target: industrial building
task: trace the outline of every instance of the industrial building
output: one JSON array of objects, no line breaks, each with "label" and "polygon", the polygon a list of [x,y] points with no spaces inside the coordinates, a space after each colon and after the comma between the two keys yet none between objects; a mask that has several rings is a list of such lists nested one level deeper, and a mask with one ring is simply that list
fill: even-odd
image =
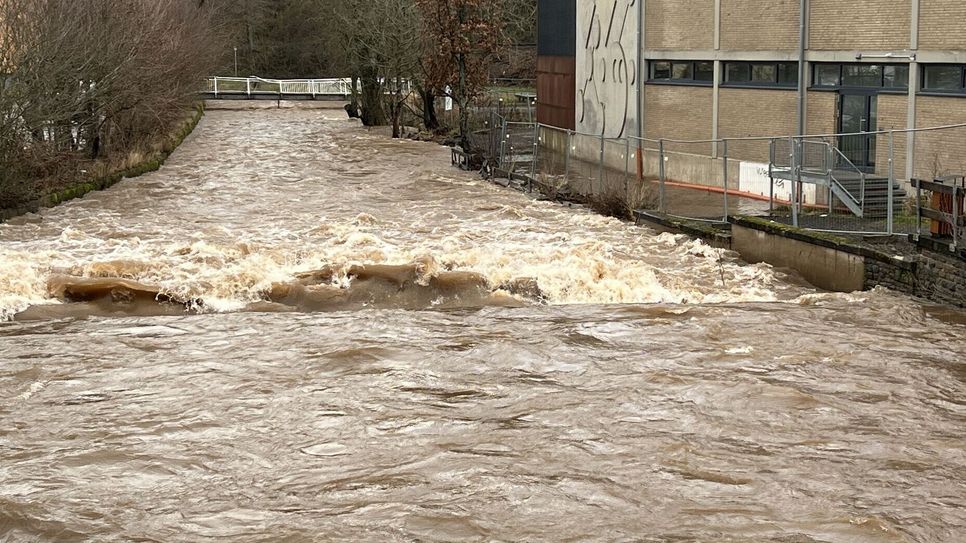
[{"label": "industrial building", "polygon": [[[859,170],[882,174],[891,167],[897,180],[966,172],[966,129],[888,135],[877,132],[966,124],[966,2],[955,0],[539,0],[538,117],[542,123],[611,138],[633,137],[679,140],[710,140],[756,136],[828,135],[842,155]],[[752,162],[768,162],[769,145],[757,142],[737,142],[729,151],[730,158]],[[707,155],[721,154],[719,146],[708,146]]]}]

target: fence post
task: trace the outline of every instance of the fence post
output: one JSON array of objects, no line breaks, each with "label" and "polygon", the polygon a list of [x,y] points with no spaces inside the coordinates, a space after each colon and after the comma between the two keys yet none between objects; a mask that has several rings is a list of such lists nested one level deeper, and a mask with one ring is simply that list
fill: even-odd
[{"label": "fence post", "polygon": [[216,76],[213,80],[214,86],[214,95],[216,99],[218,96],[218,79]]},{"label": "fence post", "polygon": [[[531,179],[536,175],[537,171],[539,156],[540,131],[540,127],[539,123],[534,123],[534,139],[533,160],[531,168]],[[529,192],[532,192],[532,179],[529,183]]]},{"label": "fence post", "polygon": [[830,218],[834,215],[834,194],[832,186],[833,180],[833,167],[832,169],[833,153],[831,143],[826,142],[825,147],[826,145],[823,170],[826,174],[828,185],[827,197],[828,199],[828,213]]},{"label": "fence post", "polygon": [[603,193],[604,177],[605,165],[604,167],[605,145],[605,137],[602,131],[600,138],[600,150],[599,165],[598,186],[601,193]]},{"label": "fence post", "polygon": [[921,182],[918,178],[913,180],[916,185],[916,214],[917,220],[916,241],[918,242],[922,234],[922,207]]},{"label": "fence post", "polygon": [[890,130],[889,135],[889,177],[887,195],[888,200],[887,205],[887,232],[890,236],[894,234],[894,187],[895,183],[894,160],[894,130]]},{"label": "fence post", "polygon": [[954,183],[952,193],[952,208],[953,230],[953,238],[952,251],[958,251],[959,222],[959,212],[960,214],[958,199],[958,195],[961,189],[956,185]]},{"label": "fence post", "polygon": [[723,218],[724,222],[728,222],[729,212],[729,188],[728,181],[729,183],[728,160],[728,141],[726,138],[723,142],[723,176],[724,198],[724,214]]},{"label": "fence post", "polygon": [[573,139],[571,130],[567,128],[566,133],[565,164],[564,182],[569,183],[570,165],[570,160],[571,152],[573,145],[572,141]]},{"label": "fence post", "polygon": [[251,80],[247,78],[246,79],[246,94],[249,100],[250,98],[251,100]]},{"label": "fence post", "polygon": [[798,145],[794,138],[789,138],[791,146],[791,162],[792,172],[794,173],[793,178],[790,182],[791,186],[791,198],[792,224],[795,228],[799,226],[798,207],[798,187],[800,180],[800,173],[801,173],[799,160],[800,158]]},{"label": "fence post", "polygon": [[629,194],[629,178],[630,156],[630,138],[625,136],[625,151],[624,155],[625,159],[624,180],[624,196],[627,207],[633,212],[636,205],[632,203]]},{"label": "fence post", "polygon": [[769,215],[774,215],[774,181],[773,170],[776,158],[776,149],[775,140],[771,139],[769,142],[769,159],[770,157],[769,166]]},{"label": "fence post", "polygon": [[659,211],[664,214],[667,214],[665,197],[666,198],[665,184],[666,180],[665,163],[665,146],[664,141],[662,138],[659,142]]},{"label": "fence post", "polygon": [[501,142],[500,151],[499,166],[502,170],[505,166],[506,158],[506,151],[508,135],[507,132],[508,128],[506,118],[500,118],[502,119],[500,135]]}]

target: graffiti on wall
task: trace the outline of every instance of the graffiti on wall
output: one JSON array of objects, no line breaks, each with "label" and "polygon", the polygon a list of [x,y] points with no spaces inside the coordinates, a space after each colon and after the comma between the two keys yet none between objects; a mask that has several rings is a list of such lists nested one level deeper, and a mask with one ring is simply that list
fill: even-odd
[{"label": "graffiti on wall", "polygon": [[637,84],[637,56],[635,52],[637,21],[636,5],[638,0],[594,0],[590,17],[583,25],[584,64],[582,78],[578,90],[578,119],[581,126],[588,127],[608,137],[623,137],[635,102],[635,88]]}]

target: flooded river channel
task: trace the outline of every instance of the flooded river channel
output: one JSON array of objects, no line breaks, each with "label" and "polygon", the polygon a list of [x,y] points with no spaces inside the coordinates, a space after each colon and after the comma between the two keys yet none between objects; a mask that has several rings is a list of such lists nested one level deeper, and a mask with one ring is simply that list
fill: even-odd
[{"label": "flooded river channel", "polygon": [[0,541],[507,541],[576,541],[845,543],[966,541],[966,319],[960,314],[881,290],[850,295],[821,293],[790,273],[741,262],[736,254],[497,187],[449,166],[449,151],[433,144],[390,140],[347,121],[340,110],[212,111],[162,170],[0,227]]}]

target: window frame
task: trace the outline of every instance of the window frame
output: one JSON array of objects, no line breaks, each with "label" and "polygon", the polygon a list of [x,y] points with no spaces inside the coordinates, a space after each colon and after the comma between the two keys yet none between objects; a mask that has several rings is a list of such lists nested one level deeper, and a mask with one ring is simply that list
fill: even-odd
[{"label": "window frame", "polygon": [[[812,68],[810,90],[825,90],[829,91],[850,90],[873,90],[885,94],[903,94],[908,93],[910,83],[909,79],[910,73],[909,64],[903,63],[873,63],[851,62],[824,62],[820,63],[813,63]],[[879,66],[879,84],[875,86],[865,86],[845,85],[845,69],[848,66]],[[886,67],[906,68],[906,86],[886,86]],[[838,73],[838,83],[834,85],[819,85],[818,70],[830,66],[836,66]]]},{"label": "window frame", "polygon": [[[723,67],[721,71],[722,80],[719,86],[729,88],[752,88],[786,90],[795,90],[799,87],[798,74],[798,62],[794,61],[722,61]],[[754,81],[755,67],[771,66],[775,69],[772,81]],[[747,70],[749,81],[729,81],[729,67],[742,65]],[[782,66],[786,66],[785,71],[793,67],[796,81],[787,83],[781,82]]]},{"label": "window frame", "polygon": [[[682,60],[661,59],[648,61],[648,78],[645,84],[695,86],[710,87],[714,85],[713,64],[714,61],[706,60]],[[712,64],[712,76],[710,80],[696,79],[697,71],[697,64]],[[689,64],[688,68],[689,78],[674,78],[674,65]],[[665,78],[655,78],[655,74],[657,65],[663,63],[667,63],[669,77]]]},{"label": "window frame", "polygon": [[[927,64],[921,64],[920,85],[920,93],[925,94],[948,95],[957,96],[966,95],[966,64],[932,63]],[[943,89],[927,87],[927,77],[929,69],[937,67],[956,68],[960,70],[960,85],[958,89]]]}]

